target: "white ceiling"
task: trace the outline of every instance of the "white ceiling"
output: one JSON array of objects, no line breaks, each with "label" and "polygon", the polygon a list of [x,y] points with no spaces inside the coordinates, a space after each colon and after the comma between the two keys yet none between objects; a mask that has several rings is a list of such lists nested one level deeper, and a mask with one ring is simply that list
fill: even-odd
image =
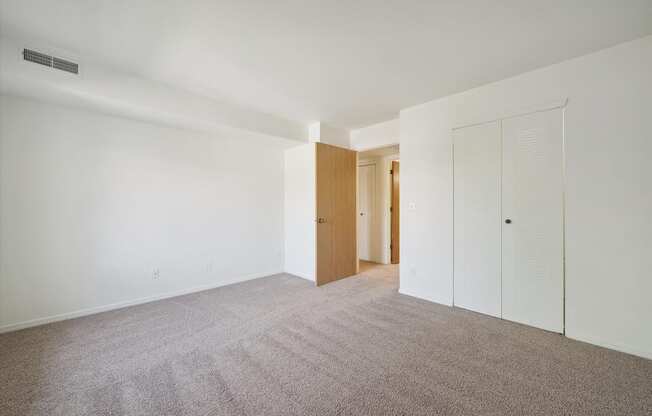
[{"label": "white ceiling", "polygon": [[287,1],[251,0],[218,1],[198,0],[0,0],[0,34],[43,41],[83,57],[107,63],[126,72],[283,118],[306,123],[317,120],[342,128],[357,128],[395,117],[400,109],[551,64],[652,33],[652,0],[558,0],[536,1],[514,0],[476,0],[424,1],[408,0],[370,1],[303,0]]}]

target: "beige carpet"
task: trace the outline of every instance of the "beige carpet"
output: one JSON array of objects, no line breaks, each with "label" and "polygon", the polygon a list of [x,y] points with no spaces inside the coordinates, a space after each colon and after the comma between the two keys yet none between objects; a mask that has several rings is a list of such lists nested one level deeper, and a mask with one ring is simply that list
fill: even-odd
[{"label": "beige carpet", "polygon": [[652,415],[652,361],[576,342],[554,334],[397,294],[396,266],[368,268],[359,276],[316,288],[308,281],[288,275],[277,275],[204,292],[26,330],[0,335],[0,415],[15,415],[482,415]]}]

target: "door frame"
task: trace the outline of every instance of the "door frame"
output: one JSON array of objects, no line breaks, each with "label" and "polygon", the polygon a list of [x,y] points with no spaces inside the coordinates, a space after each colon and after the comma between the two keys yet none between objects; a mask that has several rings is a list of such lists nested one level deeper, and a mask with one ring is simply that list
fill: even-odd
[{"label": "door frame", "polygon": [[377,199],[376,206],[376,226],[380,247],[380,255],[378,258],[379,263],[384,264],[391,264],[391,250],[390,246],[391,240],[391,214],[390,210],[391,200],[391,178],[392,161],[400,161],[400,150],[395,153],[376,157],[359,157],[358,162],[358,167],[370,164],[376,164],[376,171],[377,175],[376,182]]},{"label": "door frame", "polygon": [[[375,235],[376,221],[376,214],[377,206],[376,199],[378,199],[377,191],[377,179],[376,175],[377,171],[377,161],[374,160],[366,161],[359,161],[356,168],[357,185],[356,192],[356,207],[357,215],[359,215],[360,207],[358,203],[361,189],[359,178],[360,178],[360,168],[365,167],[373,167],[373,179],[371,184],[373,191],[373,196],[370,209],[371,213],[371,225],[370,236]],[[356,237],[358,241],[357,247],[358,251],[358,261],[360,261],[360,247],[359,236],[357,233],[357,222],[356,225]],[[371,248],[371,237],[368,244]],[[369,262],[374,260],[365,260]],[[372,251],[370,247],[370,252]]]},{"label": "door frame", "polygon": [[[390,163],[391,168],[390,173],[390,225],[389,229],[390,243],[390,264],[400,264],[400,160],[396,160],[392,159]],[[398,190],[398,196],[395,196],[395,183]]]},{"label": "door frame", "polygon": [[[454,131],[460,129],[492,122],[500,122],[512,118],[557,109],[561,109],[562,121],[562,144],[561,155],[562,159],[561,163],[562,167],[562,335],[566,335],[566,228],[566,218],[567,214],[566,203],[567,184],[566,169],[566,136],[565,113],[569,101],[567,97],[562,99],[536,105],[526,107],[498,115],[494,118],[477,121],[468,120],[464,122],[455,124],[450,131],[451,154],[450,158],[451,166],[451,172],[454,172],[454,155],[455,151],[454,140]],[[452,293],[452,306],[455,307],[455,280],[454,260],[452,270],[453,279],[451,287]],[[452,204],[452,209],[453,219],[455,210],[454,203],[455,198],[454,196],[455,190],[454,177],[451,177],[453,193]],[[454,241],[455,229],[453,220],[453,231],[451,244],[452,243],[454,247]],[[453,256],[455,256],[454,249],[453,250]]]}]

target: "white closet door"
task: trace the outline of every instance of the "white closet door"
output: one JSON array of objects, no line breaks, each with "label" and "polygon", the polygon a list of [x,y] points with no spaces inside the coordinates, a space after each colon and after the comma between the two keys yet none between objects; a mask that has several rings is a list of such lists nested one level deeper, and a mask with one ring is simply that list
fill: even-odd
[{"label": "white closet door", "polygon": [[503,142],[502,223],[502,318],[556,332],[563,332],[563,129],[562,110],[557,109],[503,120]]},{"label": "white closet door", "polygon": [[454,302],[456,306],[499,317],[501,316],[500,261],[501,256],[500,245],[501,220],[500,211],[501,139],[500,121],[458,129],[453,131],[454,149]]},{"label": "white closet door", "polygon": [[371,247],[373,226],[373,211],[375,196],[375,165],[358,166],[358,222],[358,236],[359,258],[363,260],[372,261]]}]

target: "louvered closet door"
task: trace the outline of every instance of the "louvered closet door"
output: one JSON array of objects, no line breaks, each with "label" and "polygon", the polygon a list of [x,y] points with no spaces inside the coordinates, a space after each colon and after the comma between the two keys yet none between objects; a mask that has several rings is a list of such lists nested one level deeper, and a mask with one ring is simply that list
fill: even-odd
[{"label": "louvered closet door", "polygon": [[500,239],[501,224],[500,209],[501,141],[500,121],[453,130],[454,152],[454,302],[456,306],[499,317],[501,316],[500,264],[501,260]]},{"label": "louvered closet door", "polygon": [[557,109],[503,120],[502,231],[502,318],[556,332],[563,332],[563,166],[563,127],[562,110]]}]

